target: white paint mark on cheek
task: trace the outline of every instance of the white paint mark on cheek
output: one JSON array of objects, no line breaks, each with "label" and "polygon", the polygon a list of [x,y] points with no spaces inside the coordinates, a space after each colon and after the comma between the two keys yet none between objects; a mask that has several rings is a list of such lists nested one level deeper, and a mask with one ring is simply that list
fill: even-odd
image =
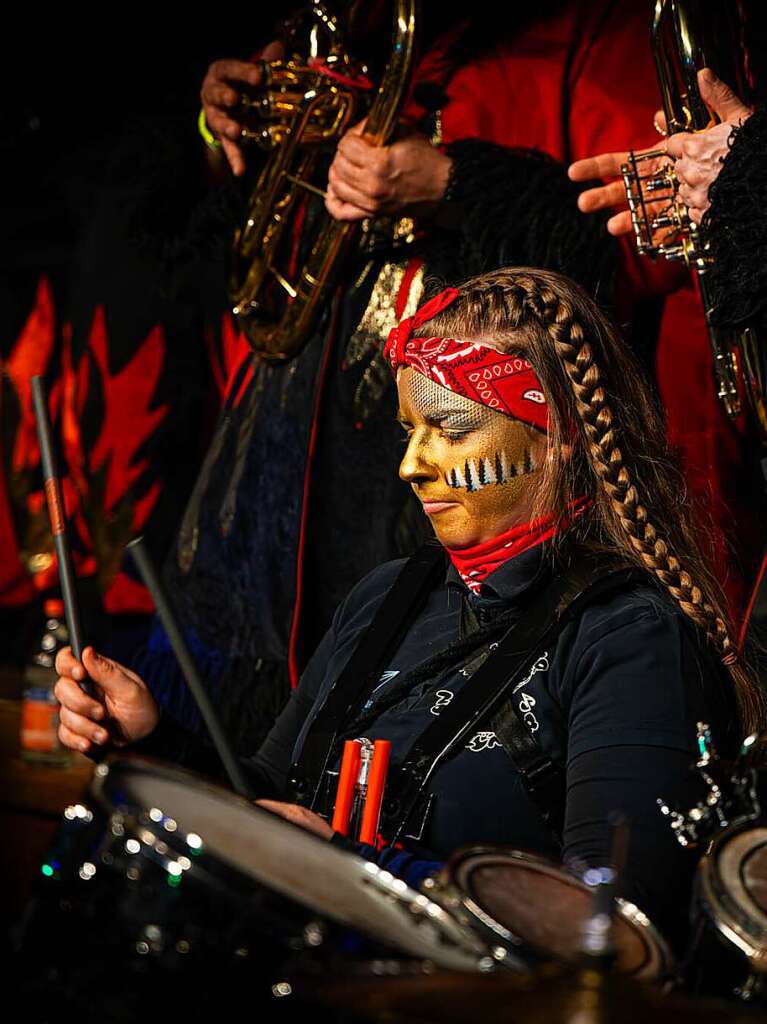
[{"label": "white paint mark on cheek", "polygon": [[496,477],[493,465],[490,459],[485,457],[481,460],[480,471],[480,481],[484,487],[485,486],[496,483]]},{"label": "white paint mark on cheek", "polygon": [[474,492],[491,485],[503,485],[518,477],[534,472],[536,467],[530,450],[526,450],[521,461],[515,464],[505,451],[496,452],[494,459],[487,457],[466,460],[462,466],[455,466],[444,474],[445,483],[450,487],[464,489],[470,492]]}]

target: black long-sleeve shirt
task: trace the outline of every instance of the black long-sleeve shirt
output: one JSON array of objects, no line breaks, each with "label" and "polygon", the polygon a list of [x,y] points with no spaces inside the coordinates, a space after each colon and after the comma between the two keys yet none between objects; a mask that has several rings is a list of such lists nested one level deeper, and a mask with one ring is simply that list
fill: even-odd
[{"label": "black long-sleeve shirt", "polygon": [[[610,813],[621,810],[629,819],[632,837],[622,892],[674,937],[682,934],[695,859],[678,846],[655,800],[680,791],[696,752],[696,722],[707,721],[722,735],[726,731],[729,704],[721,690],[720,675],[703,638],[670,599],[649,583],[630,586],[625,592],[590,604],[579,618],[567,624],[549,650],[541,651],[524,689],[537,720],[541,747],[565,764],[566,810],[561,856],[567,864],[607,864]],[[457,848],[468,844],[497,843],[554,857],[561,855],[536,806],[531,802],[520,775],[488,723],[472,736],[463,750],[436,770],[428,786],[434,798],[419,847],[359,850],[414,884]],[[505,564],[489,576],[478,595],[470,594],[451,567],[432,592],[392,659],[370,701],[386,709],[364,730],[367,737],[392,741],[392,763],[400,762],[412,742],[469,681],[456,667],[400,693],[392,704],[391,692],[414,667],[458,638],[467,604],[480,623],[502,610],[524,616],[533,582],[548,570],[544,548],[535,548]],[[289,799],[288,770],[299,754],[309,725],[355,649],[403,564],[393,561],[378,568],[358,584],[343,603],[290,700],[256,756],[246,763],[260,793]]]}]

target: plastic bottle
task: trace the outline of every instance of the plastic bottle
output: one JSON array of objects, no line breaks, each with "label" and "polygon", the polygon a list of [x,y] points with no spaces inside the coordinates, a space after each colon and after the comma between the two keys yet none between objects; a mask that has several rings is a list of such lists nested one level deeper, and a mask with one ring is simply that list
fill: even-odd
[{"label": "plastic bottle", "polygon": [[64,767],[70,763],[71,757],[68,750],[58,740],[59,706],[53,691],[57,676],[55,669],[56,652],[70,643],[64,617],[63,601],[48,598],[43,606],[45,621],[44,629],[35,649],[24,670],[24,686],[22,696],[20,742],[22,758],[31,762]]}]

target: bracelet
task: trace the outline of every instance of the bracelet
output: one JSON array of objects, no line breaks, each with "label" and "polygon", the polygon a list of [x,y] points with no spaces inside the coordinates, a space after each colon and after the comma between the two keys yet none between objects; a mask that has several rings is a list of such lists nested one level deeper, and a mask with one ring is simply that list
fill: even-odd
[{"label": "bracelet", "polygon": [[197,125],[199,133],[207,146],[214,151],[221,148],[221,142],[213,135],[208,126],[206,121],[204,108],[200,108]]}]

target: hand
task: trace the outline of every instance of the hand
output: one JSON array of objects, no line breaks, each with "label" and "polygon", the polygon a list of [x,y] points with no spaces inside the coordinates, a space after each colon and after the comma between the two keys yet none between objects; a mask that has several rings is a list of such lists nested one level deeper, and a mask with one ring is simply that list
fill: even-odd
[{"label": "hand", "polygon": [[721,123],[698,133],[678,133],[668,138],[666,147],[668,155],[675,160],[674,169],[679,182],[679,197],[687,208],[691,219],[698,224],[709,207],[709,189],[717,177],[729,150],[729,141],[733,128],[741,125],[753,111],[743,103],[728,86],[716,77],[710,69],[704,68],[698,74],[698,84],[702,97],[711,111],[719,117]]},{"label": "hand", "polygon": [[[54,693],[61,706],[60,715],[59,738],[66,747],[86,753],[95,745],[104,745],[111,739],[119,746],[142,739],[154,730],[159,720],[159,709],[145,683],[132,671],[96,653],[91,646],[84,650],[82,663],[75,658],[70,647],[65,647],[56,656],[56,669],[60,677],[55,684]],[[95,684],[96,700],[85,694],[77,684],[88,677]],[[117,739],[107,731],[106,722],[109,717],[117,724],[122,735]]]},{"label": "hand", "polygon": [[[249,61],[231,60],[219,60],[210,65],[201,87],[201,99],[208,129],[219,139],[234,176],[241,176],[245,170],[245,162],[239,142],[243,126],[233,115],[233,109],[238,106],[243,89],[258,89],[262,84],[262,71],[259,65]],[[261,59],[267,61],[280,59],[283,55],[283,45],[278,42],[271,42],[262,50]]]},{"label": "hand", "polygon": [[[591,213],[610,208],[617,210],[607,221],[608,232],[616,237],[634,232],[624,184],[621,176],[621,166],[628,161],[629,151],[606,153],[574,162],[568,169],[568,177],[574,181],[588,181],[599,178],[607,181],[604,185],[583,191],[578,198],[578,208],[585,213]],[[643,165],[644,173],[653,173],[668,162],[664,155],[647,161]],[[638,156],[664,147],[664,140],[659,140],[658,144],[635,153]],[[652,212],[666,205],[665,201],[658,204],[648,203],[648,210]],[[659,112],[656,116],[656,124],[663,117]]]},{"label": "hand", "polygon": [[264,799],[255,801],[257,805],[281,817],[285,820],[299,826],[323,839],[329,840],[333,834],[333,830],[329,823],[312,811],[299,805]]},{"label": "hand", "polygon": [[340,141],[329,171],[325,205],[331,216],[340,221],[355,221],[374,216],[410,213],[424,215],[434,209],[445,193],[452,160],[419,134],[411,133],[387,146],[374,146],[364,138],[365,121],[348,130]]}]

